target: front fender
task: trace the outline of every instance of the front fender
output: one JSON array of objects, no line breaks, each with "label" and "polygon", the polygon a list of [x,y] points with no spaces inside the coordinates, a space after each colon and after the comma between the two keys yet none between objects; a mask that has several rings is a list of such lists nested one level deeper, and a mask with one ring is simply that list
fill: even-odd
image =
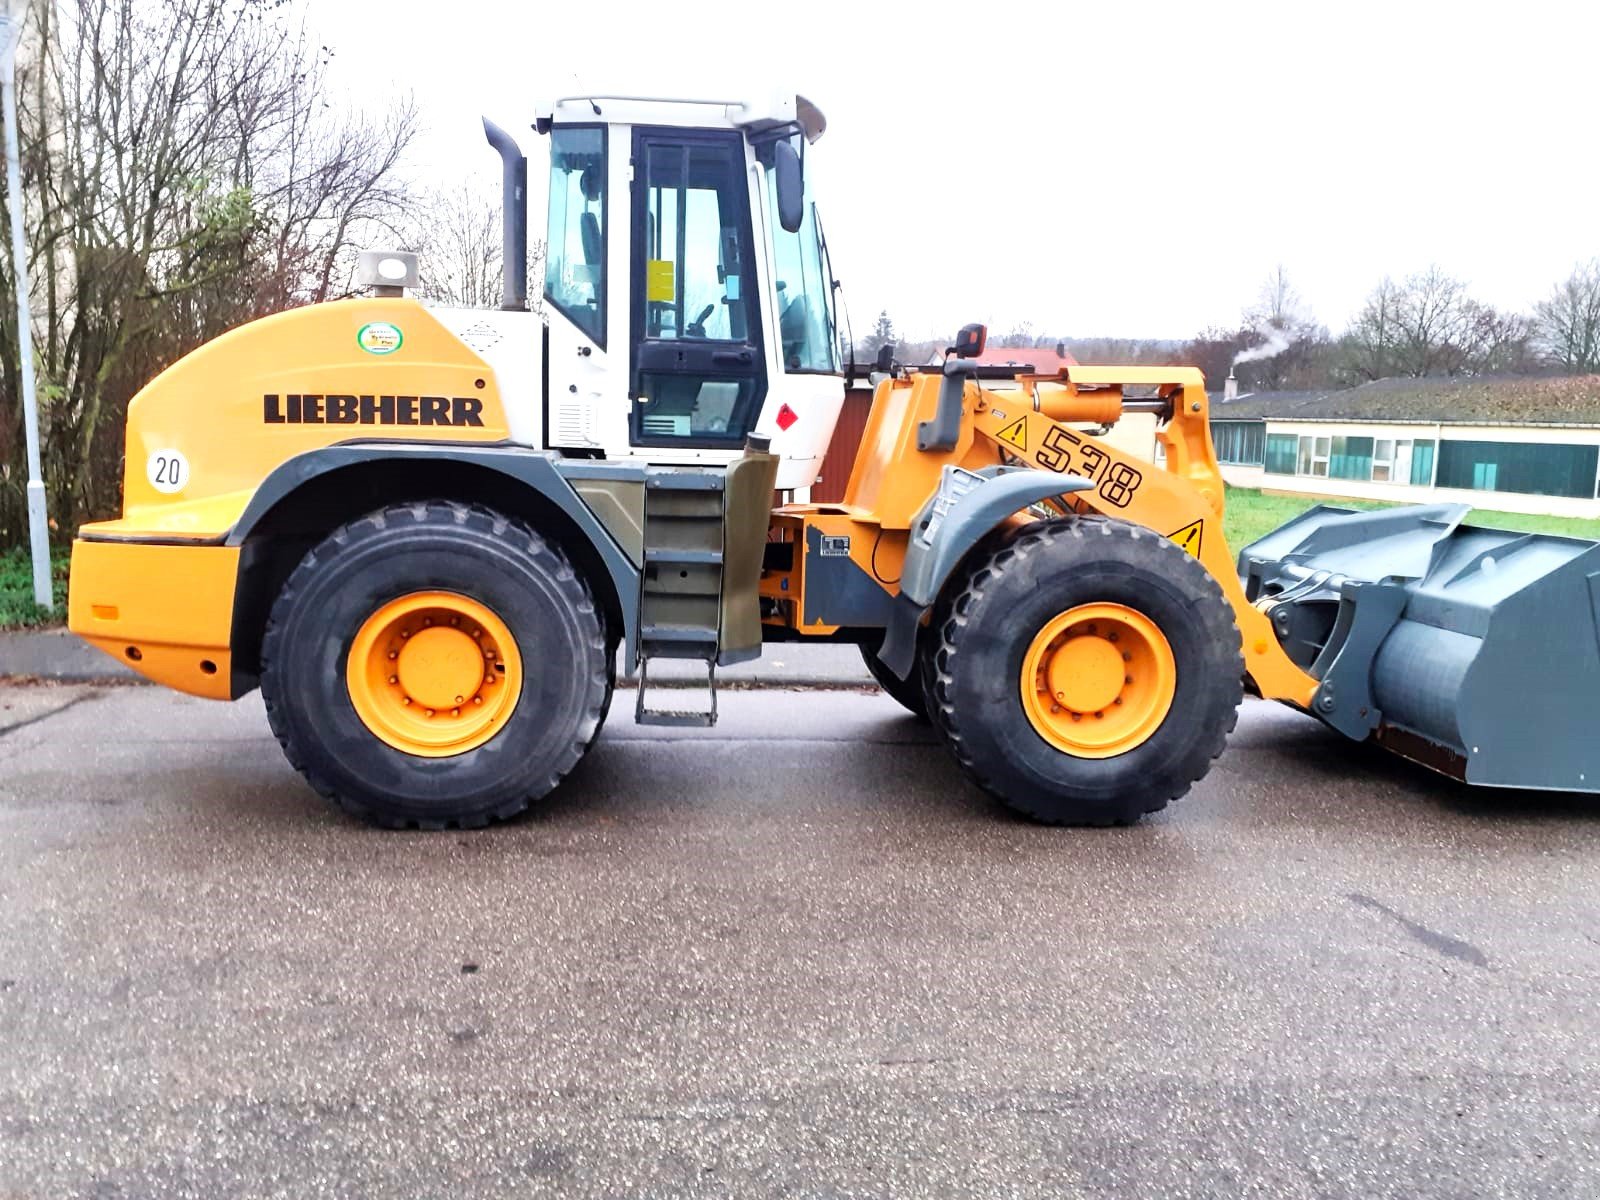
[{"label": "front fender", "polygon": [[987,468],[977,473],[987,478],[954,502],[929,540],[923,533],[937,497],[930,497],[913,522],[899,592],[878,658],[902,679],[908,677],[914,660],[917,631],[922,619],[959,563],[980,540],[1011,515],[1044,499],[1094,488],[1093,482],[1082,477],[1029,469]]}]

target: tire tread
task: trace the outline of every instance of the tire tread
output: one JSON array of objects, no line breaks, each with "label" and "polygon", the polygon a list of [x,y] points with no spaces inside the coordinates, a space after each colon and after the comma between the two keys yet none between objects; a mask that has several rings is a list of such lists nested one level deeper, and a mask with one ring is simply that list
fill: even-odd
[{"label": "tire tread", "polygon": [[[923,657],[930,718],[962,771],[978,786],[1033,819],[1052,824],[1126,825],[1183,797],[1221,755],[1236,724],[1243,693],[1244,665],[1240,632],[1224,593],[1208,570],[1174,542],[1141,525],[1099,516],[1078,516],[1035,522],[1002,547],[979,559],[947,587],[947,598],[936,609]],[[1226,614],[1226,627],[1213,630],[1213,637],[1232,640],[1228,718],[1180,764],[1135,796],[1121,809],[1084,818],[1061,817],[1029,796],[1015,793],[1004,780],[978,762],[968,746],[965,730],[970,718],[958,712],[951,691],[962,660],[962,644],[975,607],[1019,565],[1038,555],[1079,554],[1096,538],[1119,538],[1148,546],[1176,574],[1187,575],[1206,595],[1205,609],[1214,614]]]},{"label": "tire tread", "polygon": [[[557,786],[592,746],[604,719],[612,691],[612,669],[603,619],[588,586],[561,551],[525,523],[480,505],[440,499],[393,505],[366,515],[336,529],[303,556],[273,603],[263,632],[260,679],[269,724],[288,762],[318,794],[355,818],[387,828],[416,828],[428,830],[478,828],[514,817]],[[601,653],[587,693],[592,697],[574,736],[545,775],[530,788],[488,809],[440,820],[394,814],[339,789],[313,762],[298,744],[286,719],[274,666],[285,653],[284,631],[302,589],[334,558],[408,520],[417,525],[445,523],[486,533],[522,552],[551,578],[589,625],[588,643]]]}]

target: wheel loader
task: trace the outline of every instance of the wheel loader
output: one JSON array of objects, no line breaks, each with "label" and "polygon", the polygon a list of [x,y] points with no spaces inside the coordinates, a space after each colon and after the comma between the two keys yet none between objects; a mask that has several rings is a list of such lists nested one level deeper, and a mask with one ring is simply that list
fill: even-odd
[{"label": "wheel loader", "polygon": [[[260,687],[273,733],[312,786],[351,813],[386,827],[474,827],[514,815],[556,787],[593,744],[613,699],[617,661],[636,679],[636,720],[679,725],[714,721],[716,669],[758,656],[766,642],[817,639],[856,643],[887,692],[933,725],[963,772],[1006,804],[1044,823],[1126,824],[1182,795],[1222,752],[1245,690],[1309,711],[1335,728],[1471,782],[1583,790],[1600,777],[1585,722],[1597,675],[1597,548],[1589,542],[1465,529],[1449,506],[1358,515],[1320,508],[1233,557],[1223,537],[1224,486],[1210,441],[1204,380],[1194,368],[1071,366],[1051,374],[978,366],[982,327],[964,328],[940,365],[908,368],[881,359],[866,431],[840,503],[795,502],[817,477],[846,389],[833,275],[804,164],[826,121],[804,96],[744,102],[582,95],[544,105],[534,127],[550,147],[543,313],[526,297],[527,166],[514,137],[484,122],[504,168],[506,288],[500,310],[469,311],[418,303],[413,255],[363,253],[358,298],[297,308],[238,327],[176,362],[140,391],[128,407],[123,516],[79,531],[71,569],[70,628],[157,683],[223,701]],[[669,658],[701,664],[710,700],[692,711],[653,707],[649,668]],[[1114,435],[1129,413],[1154,414],[1157,431],[1143,450]]]}]

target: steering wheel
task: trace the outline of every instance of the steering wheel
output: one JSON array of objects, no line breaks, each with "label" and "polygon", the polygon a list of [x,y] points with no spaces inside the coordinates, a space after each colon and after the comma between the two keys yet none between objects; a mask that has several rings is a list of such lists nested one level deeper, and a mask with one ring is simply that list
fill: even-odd
[{"label": "steering wheel", "polygon": [[708,304],[700,313],[687,327],[685,331],[685,337],[699,338],[703,339],[707,337],[705,323],[715,310],[715,304]]}]

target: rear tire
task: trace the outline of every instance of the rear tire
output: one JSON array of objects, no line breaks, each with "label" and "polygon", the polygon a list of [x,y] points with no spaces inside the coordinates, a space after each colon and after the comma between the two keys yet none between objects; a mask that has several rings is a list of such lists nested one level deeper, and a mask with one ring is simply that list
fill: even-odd
[{"label": "rear tire", "polygon": [[909,678],[902,680],[878,658],[874,648],[864,644],[859,647],[864,663],[879,687],[921,722],[929,722],[927,700],[921,677],[920,664],[914,664]]},{"label": "rear tire", "polygon": [[[271,725],[290,762],[317,791],[354,816],[389,828],[475,827],[512,816],[553,789],[591,747],[610,699],[612,669],[604,621],[587,586],[560,551],[524,524],[481,507],[431,500],[384,509],[339,528],[302,559],[273,605],[263,640],[261,686]],[[374,622],[415,596],[443,596],[443,619],[428,624],[453,625],[450,596],[464,613],[481,612],[512,642],[502,657],[512,669],[496,680],[493,666],[478,665],[488,705],[475,710],[471,696],[454,715],[465,729],[460,752],[407,741],[407,721],[428,738],[432,727],[416,724],[417,707],[384,665],[423,618],[396,617],[372,647]],[[442,630],[445,654],[422,657],[417,682],[436,687],[478,652],[466,635]],[[495,684],[517,688],[509,704],[496,704]],[[469,725],[476,713],[492,709],[498,725]],[[475,635],[492,631],[465,617],[459,623]],[[374,674],[371,686],[357,677],[370,657]],[[446,691],[472,690],[453,681]],[[458,642],[466,654],[449,655]]]},{"label": "rear tire", "polygon": [[[1033,523],[1006,545],[987,553],[953,584],[936,610],[924,669],[933,720],[962,768],[975,782],[1017,811],[1045,823],[1078,825],[1128,824],[1180,797],[1206,773],[1236,723],[1244,673],[1240,634],[1223,591],[1203,566],[1169,539],[1124,521],[1075,517]],[[1164,658],[1168,696],[1149,706],[1147,724],[1130,723],[1126,749],[1113,753],[1089,746],[1074,754],[1052,743],[1048,721],[1069,719],[1029,714],[1024,681],[1034,679],[1025,666],[1050,628],[1074,612],[1125,612],[1131,630],[1149,629]],[[1095,730],[1096,713],[1084,711],[1085,726],[1067,723],[1055,742]],[[1090,644],[1086,662],[1108,653],[1117,675],[1122,671],[1115,646]],[[1118,717],[1126,711],[1107,699],[1088,705]]]}]

